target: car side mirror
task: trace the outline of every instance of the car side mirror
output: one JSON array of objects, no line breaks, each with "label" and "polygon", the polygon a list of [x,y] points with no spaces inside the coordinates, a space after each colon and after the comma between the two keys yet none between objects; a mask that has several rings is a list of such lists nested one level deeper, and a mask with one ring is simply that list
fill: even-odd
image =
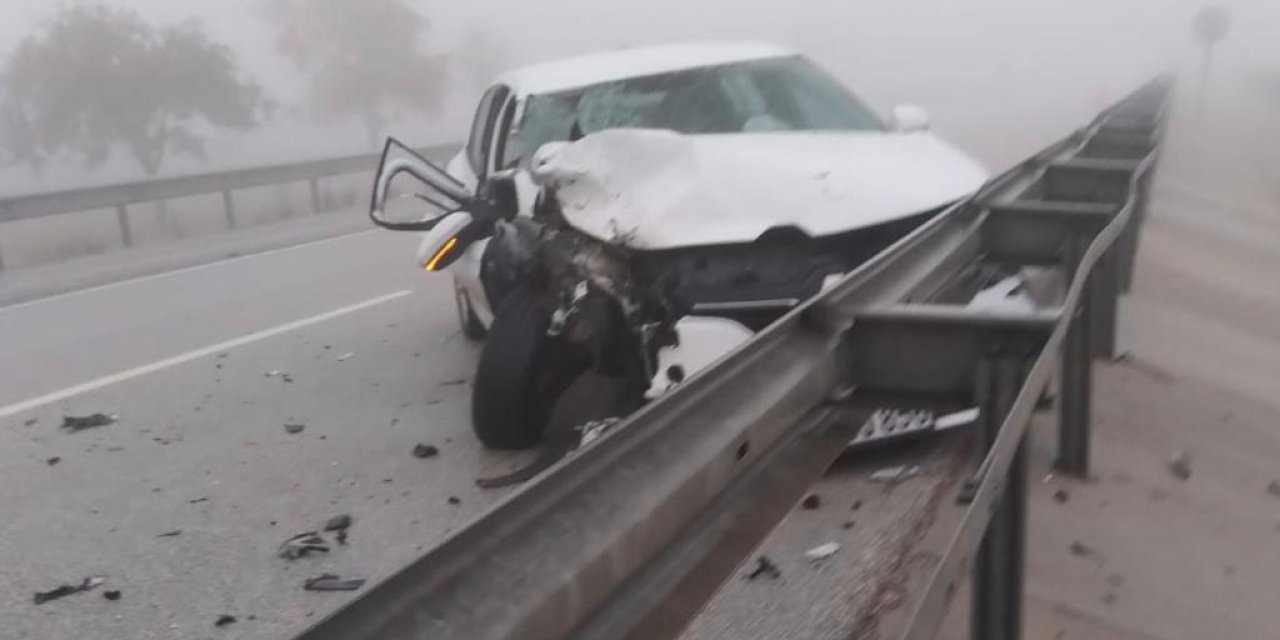
[{"label": "car side mirror", "polygon": [[926,110],[916,105],[904,104],[894,107],[891,113],[890,126],[895,131],[903,133],[910,133],[926,131],[930,128],[930,119]]},{"label": "car side mirror", "polygon": [[[474,208],[476,198],[462,183],[408,147],[394,139],[388,139],[375,180],[369,216],[375,224],[388,229],[400,231],[429,231],[450,213]],[[415,182],[409,193],[393,194],[393,180],[402,174],[409,174]],[[410,201],[406,194],[430,205],[425,217],[420,205],[391,212],[391,204]]]}]

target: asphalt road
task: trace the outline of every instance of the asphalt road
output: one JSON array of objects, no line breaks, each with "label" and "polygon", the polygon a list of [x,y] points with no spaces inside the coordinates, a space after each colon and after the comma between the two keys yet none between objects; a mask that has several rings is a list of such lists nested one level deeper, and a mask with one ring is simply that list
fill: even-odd
[{"label": "asphalt road", "polygon": [[[0,545],[0,638],[266,638],[287,636],[349,599],[351,594],[304,592],[304,579],[327,572],[378,580],[505,495],[474,488],[473,479],[516,468],[527,456],[483,452],[468,430],[469,385],[477,349],[458,334],[447,279],[426,277],[413,264],[414,237],[378,230],[0,308]],[[274,556],[282,541],[343,512],[356,518],[348,543],[320,557],[288,561]],[[91,576],[107,577],[100,589],[35,606],[32,594]],[[60,428],[64,414],[117,414],[117,423],[72,434]],[[418,442],[438,446],[440,456],[421,460],[411,454]],[[222,628],[213,624],[224,613],[239,620]],[[301,434],[285,433],[290,423],[306,424]],[[103,598],[106,590],[123,591],[118,602]]]}]

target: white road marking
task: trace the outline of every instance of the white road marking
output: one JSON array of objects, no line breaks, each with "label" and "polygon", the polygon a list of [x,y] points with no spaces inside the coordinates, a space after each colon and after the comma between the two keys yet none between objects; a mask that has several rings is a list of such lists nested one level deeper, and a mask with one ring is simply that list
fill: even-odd
[{"label": "white road marking", "polygon": [[401,290],[396,292],[384,295],[317,315],[269,328],[216,344],[207,346],[172,357],[109,375],[0,408],[0,418],[4,418],[78,395],[142,376],[268,338],[309,326],[412,295],[412,290]]},{"label": "white road marking", "polygon": [[237,262],[298,250],[365,235],[379,231],[381,229],[369,229],[341,235],[234,257],[221,259],[144,276],[136,277],[43,297],[6,306],[0,306],[0,313],[76,296],[173,276],[184,273],[221,266]]}]

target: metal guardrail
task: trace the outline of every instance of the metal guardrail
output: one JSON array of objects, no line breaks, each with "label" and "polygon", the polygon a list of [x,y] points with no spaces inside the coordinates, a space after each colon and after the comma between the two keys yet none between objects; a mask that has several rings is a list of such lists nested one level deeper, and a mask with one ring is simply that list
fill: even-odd
[{"label": "metal guardrail", "polygon": [[[963,403],[981,408],[976,439],[986,453],[957,499],[967,507],[960,525],[915,605],[902,638],[933,638],[965,572],[974,575],[972,634],[982,640],[1020,638],[1027,479],[1026,442],[1029,420],[1056,367],[1061,366],[1059,466],[1067,472],[1085,473],[1088,459],[1091,360],[1113,346],[1116,298],[1129,282],[1150,179],[1159,148],[1167,83],[1159,80],[1104,113],[1093,124],[993,181],[972,199],[949,209],[709,368],[637,413],[588,449],[570,457],[396,574],[300,636],[306,640],[671,637],[678,634],[729,575],[844,450],[873,409],[933,402]],[[1032,312],[973,310],[965,305],[986,269],[1056,268],[1067,282],[1059,304]]]},{"label": "metal guardrail", "polygon": [[[126,247],[132,246],[133,241],[128,212],[130,205],[198,195],[221,193],[227,229],[238,226],[233,192],[243,189],[294,182],[309,182],[312,212],[321,212],[320,182],[322,178],[375,171],[381,154],[363,154],[313,161],[272,165],[226,171],[100,186],[56,192],[0,198],[0,223],[100,209],[115,209],[122,243]],[[457,150],[457,145],[443,145],[418,150],[432,158]],[[4,264],[0,258],[0,270]]]}]

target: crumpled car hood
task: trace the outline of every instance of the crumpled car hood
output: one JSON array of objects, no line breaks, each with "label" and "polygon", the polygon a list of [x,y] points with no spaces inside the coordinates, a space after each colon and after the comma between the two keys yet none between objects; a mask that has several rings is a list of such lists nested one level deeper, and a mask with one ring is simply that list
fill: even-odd
[{"label": "crumpled car hood", "polygon": [[595,133],[573,143],[546,149],[535,158],[534,180],[555,189],[565,218],[571,225],[600,240],[640,249],[663,249],[700,245],[752,242],[772,227],[794,226],[815,237],[855,230],[938,208],[976,192],[988,175],[974,160],[929,133],[851,132],[757,133],[689,136],[669,131],[620,129]]}]

